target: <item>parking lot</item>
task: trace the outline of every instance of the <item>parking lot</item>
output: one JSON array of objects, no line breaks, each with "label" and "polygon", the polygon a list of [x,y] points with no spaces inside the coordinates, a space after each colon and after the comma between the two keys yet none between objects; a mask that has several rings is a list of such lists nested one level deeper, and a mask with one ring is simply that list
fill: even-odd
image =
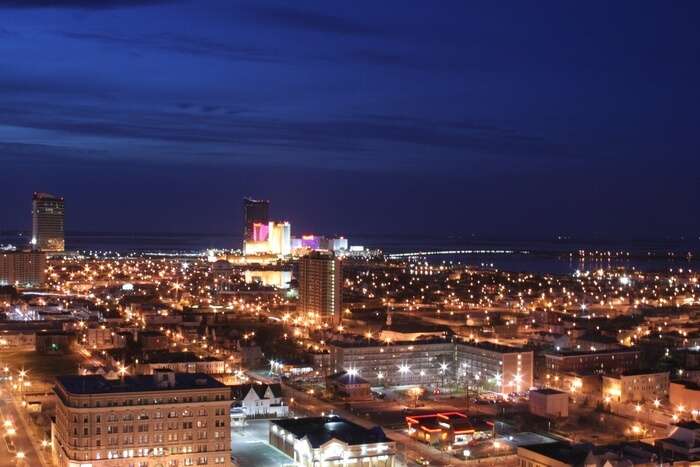
[{"label": "parking lot", "polygon": [[293,465],[293,460],[268,444],[269,420],[248,420],[246,426],[242,427],[236,427],[232,429],[232,455],[236,464],[240,466],[279,467],[277,466]]}]

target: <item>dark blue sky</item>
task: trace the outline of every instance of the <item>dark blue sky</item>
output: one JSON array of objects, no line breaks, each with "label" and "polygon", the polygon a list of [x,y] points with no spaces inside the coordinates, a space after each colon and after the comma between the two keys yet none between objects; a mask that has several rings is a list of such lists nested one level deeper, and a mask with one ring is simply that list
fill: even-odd
[{"label": "dark blue sky", "polygon": [[29,228],[31,191],[53,191],[67,198],[67,229],[84,231],[241,232],[241,198],[246,195],[272,199],[274,216],[292,221],[293,232],[495,234],[515,238],[564,234],[579,236],[655,237],[700,235],[699,138],[697,109],[700,102],[700,4],[690,1],[482,1],[295,1],[0,0],[0,229]]}]

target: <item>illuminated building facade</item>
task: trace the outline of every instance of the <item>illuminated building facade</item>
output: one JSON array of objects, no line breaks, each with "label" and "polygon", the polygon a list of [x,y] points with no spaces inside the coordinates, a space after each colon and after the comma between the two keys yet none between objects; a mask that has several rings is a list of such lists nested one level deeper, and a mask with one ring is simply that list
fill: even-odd
[{"label": "illuminated building facade", "polygon": [[292,278],[292,272],[287,270],[246,270],[244,273],[245,283],[253,283],[257,282],[265,286],[273,286],[282,289],[288,289]]},{"label": "illuminated building facade", "polygon": [[307,248],[313,250],[317,250],[321,248],[321,238],[323,237],[312,235],[305,235],[301,237],[299,244],[301,248]]},{"label": "illuminated building facade", "polygon": [[406,420],[409,436],[431,445],[443,447],[457,447],[466,445],[474,440],[492,437],[493,425],[489,423],[476,420],[470,421],[468,416],[460,412],[447,412],[441,413],[407,416]]},{"label": "illuminated building facade", "polygon": [[672,407],[677,410],[681,409],[690,413],[700,410],[700,386],[696,382],[684,380],[676,380],[669,383],[669,401]]},{"label": "illuminated building facade", "polygon": [[32,245],[36,248],[44,251],[59,252],[64,251],[65,247],[64,230],[64,198],[55,196],[47,193],[34,193],[32,203]]},{"label": "illuminated building facade", "polygon": [[315,252],[304,257],[299,260],[299,311],[305,314],[315,316],[324,322],[334,325],[340,324],[341,318],[342,294],[342,262],[331,253]]},{"label": "illuminated building facade", "polygon": [[333,342],[329,344],[331,369],[338,372],[343,371],[358,375],[369,382],[373,386],[383,385],[390,386],[442,384],[450,380],[454,365],[454,343],[447,339],[435,338],[421,341],[405,341],[386,343],[371,339],[365,339],[354,342]]},{"label": "illuminated building facade", "polygon": [[321,465],[340,465],[354,467],[368,466],[383,467],[391,467],[395,466],[396,446],[395,442],[390,440],[379,427],[368,429],[336,416],[324,417],[293,418],[270,421],[269,443],[294,460],[294,465],[304,467],[313,467]]},{"label": "illuminated building facade", "polygon": [[231,396],[229,387],[204,374],[185,374],[164,370],[157,370],[153,376],[126,376],[120,380],[108,380],[98,375],[58,377],[54,390],[56,395],[56,419],[52,427],[52,451],[54,464],[60,467],[90,466],[97,467],[145,466],[230,465],[230,416]]},{"label": "illuminated building facade", "polygon": [[36,286],[40,286],[44,284],[46,277],[46,253],[38,251],[10,251],[0,253],[0,285]]},{"label": "illuminated building facade", "polygon": [[269,225],[269,236],[268,241],[271,253],[286,256],[291,254],[291,227],[289,222],[271,222]]},{"label": "illuminated building facade", "polygon": [[669,384],[669,372],[647,371],[632,370],[624,372],[618,375],[604,375],[602,379],[602,393],[606,401],[623,402],[621,403],[643,401],[664,400],[668,396]]},{"label": "illuminated building facade", "polygon": [[269,221],[269,201],[265,200],[258,200],[250,198],[244,198],[243,202],[244,216],[244,242],[255,241],[255,224],[267,225]]},{"label": "illuminated building facade", "polygon": [[564,418],[568,417],[569,393],[549,388],[538,389],[531,390],[529,394],[529,405],[530,413],[545,418]]},{"label": "illuminated building facade", "polygon": [[295,254],[303,254],[304,250],[310,251],[321,250],[326,250],[338,253],[339,252],[343,252],[348,250],[348,239],[344,237],[338,237],[328,238],[323,236],[313,235],[303,235],[301,238],[295,237],[291,239],[291,247]]},{"label": "illuminated building facade", "polygon": [[267,224],[255,223],[253,226],[253,239],[244,241],[244,253],[247,255],[254,255],[269,254],[274,255],[287,256],[291,254],[291,226],[289,222],[268,222]]},{"label": "illuminated building facade", "polygon": [[530,350],[485,342],[464,341],[455,343],[455,361],[456,379],[461,380],[467,380],[471,386],[506,394],[515,392],[519,393],[527,391],[533,386],[534,353]]},{"label": "illuminated building facade", "polygon": [[566,351],[550,353],[545,354],[545,362],[546,372],[552,375],[560,375],[564,373],[583,373],[590,372],[612,374],[618,374],[626,371],[638,369],[640,362],[640,351],[636,349],[626,348],[619,349],[594,351]]}]

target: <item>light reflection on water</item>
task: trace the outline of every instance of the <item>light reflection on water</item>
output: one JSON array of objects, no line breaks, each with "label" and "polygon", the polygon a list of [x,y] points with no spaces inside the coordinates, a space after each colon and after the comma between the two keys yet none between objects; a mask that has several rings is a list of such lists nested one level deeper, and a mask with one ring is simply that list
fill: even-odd
[{"label": "light reflection on water", "polygon": [[[525,253],[515,253],[511,255],[474,255],[432,256],[425,259],[433,264],[448,261],[477,266],[492,266],[506,271],[562,274],[570,274],[577,270],[592,270],[618,267],[633,268],[646,271],[665,271],[671,268],[696,268],[700,252],[700,239],[642,241],[510,240],[497,240],[470,236],[348,235],[351,244],[380,249],[387,253],[445,250],[480,249],[506,249]],[[241,235],[181,234],[140,234],[105,233],[101,234],[68,234],[66,240],[67,247],[72,250],[110,250],[124,253],[138,251],[202,251],[210,248],[225,249],[235,249],[241,246]],[[577,251],[583,249],[589,251],[624,251],[630,253],[630,258],[579,259]],[[19,247],[27,246],[28,234],[6,233],[0,235],[0,244],[11,243]],[[664,256],[668,252],[675,252],[676,256],[672,258]],[[691,260],[686,259],[687,252],[695,254]],[[272,283],[285,278],[268,278]],[[655,257],[647,257],[648,252],[656,253]]]}]

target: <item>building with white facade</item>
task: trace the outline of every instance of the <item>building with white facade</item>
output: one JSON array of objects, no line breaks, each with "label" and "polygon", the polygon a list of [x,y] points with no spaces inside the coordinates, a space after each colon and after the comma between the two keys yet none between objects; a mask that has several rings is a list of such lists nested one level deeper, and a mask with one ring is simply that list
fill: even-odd
[{"label": "building with white facade", "polygon": [[242,413],[247,417],[287,417],[289,409],[283,398],[280,384],[255,384],[247,384],[231,386],[232,398],[234,402],[233,407],[237,412]]},{"label": "building with white facade", "polygon": [[531,390],[529,394],[529,405],[530,413],[541,417],[550,418],[564,418],[568,416],[569,393],[548,388],[542,389]]},{"label": "building with white facade", "polygon": [[378,427],[367,429],[339,417],[317,417],[275,420],[270,424],[269,443],[293,459],[295,465],[303,467],[313,467],[321,465],[340,465],[352,467],[370,466],[379,467],[393,467],[395,463],[396,447],[395,442],[386,437],[382,429]]}]

